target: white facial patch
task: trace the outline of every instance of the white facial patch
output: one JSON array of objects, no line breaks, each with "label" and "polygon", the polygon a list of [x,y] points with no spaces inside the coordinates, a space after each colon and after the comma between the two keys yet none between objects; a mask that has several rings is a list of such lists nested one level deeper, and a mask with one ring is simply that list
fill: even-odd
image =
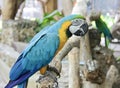
[{"label": "white facial patch", "polygon": [[72,26],[72,24],[69,28],[69,31],[73,34],[78,30],[80,29],[80,25],[76,26]]}]

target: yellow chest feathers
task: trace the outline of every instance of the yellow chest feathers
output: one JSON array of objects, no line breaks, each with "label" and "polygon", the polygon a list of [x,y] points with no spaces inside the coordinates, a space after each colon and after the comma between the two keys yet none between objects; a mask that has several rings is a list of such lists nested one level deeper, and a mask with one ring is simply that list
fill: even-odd
[{"label": "yellow chest feathers", "polygon": [[67,21],[63,23],[59,31],[60,44],[58,49],[57,52],[59,52],[66,42],[68,38],[66,34],[66,31],[71,24],[71,22],[69,21]]}]

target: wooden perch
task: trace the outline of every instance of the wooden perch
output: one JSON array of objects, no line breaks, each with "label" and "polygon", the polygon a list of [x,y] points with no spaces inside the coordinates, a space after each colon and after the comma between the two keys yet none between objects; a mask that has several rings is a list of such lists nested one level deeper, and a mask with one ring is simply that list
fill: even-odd
[{"label": "wooden perch", "polygon": [[91,60],[92,59],[91,52],[90,48],[89,37],[88,33],[80,39],[81,43],[80,41],[80,61],[88,62],[87,61],[87,60]]},{"label": "wooden perch", "polygon": [[84,83],[82,87],[83,88],[112,88],[113,83],[117,80],[118,74],[118,69],[113,65],[111,65],[110,68],[107,73],[104,83],[100,85],[93,83],[92,83],[89,81],[84,81]]},{"label": "wooden perch", "polygon": [[[84,80],[83,83],[83,84],[82,88],[112,88],[113,84],[117,79],[118,75],[118,69],[113,65],[111,65],[110,68],[107,73],[106,76],[104,83],[100,84],[102,85],[96,83],[92,83],[89,81]],[[94,77],[97,75],[94,74],[93,78]],[[99,75],[97,76],[99,77],[101,76]],[[100,73],[99,72],[99,74],[100,74]],[[99,78],[99,80],[100,80],[100,79]]]},{"label": "wooden perch", "polygon": [[119,73],[117,68],[113,65],[111,65],[110,68],[107,73],[104,84],[100,87],[103,88],[112,88],[113,84],[114,83],[115,83],[118,77]]},{"label": "wooden perch", "polygon": [[[90,58],[84,60],[87,60],[85,61],[85,65],[81,66],[80,65],[81,74],[82,72],[81,76],[82,74],[81,79],[83,80],[82,84],[82,88],[100,88],[99,85],[99,84],[103,83],[103,77],[104,77],[100,69],[99,68],[97,61],[93,60]],[[86,56],[85,56],[80,55],[80,58],[81,56],[86,58],[87,57],[87,53]]]},{"label": "wooden perch", "polygon": [[68,39],[68,40],[60,52],[58,53],[50,64],[52,67],[56,67],[59,72],[61,72],[61,66],[59,67],[60,64],[62,60],[70,51],[73,47],[80,47],[78,46],[80,42],[80,37],[75,36],[73,35],[72,37]]},{"label": "wooden perch", "polygon": [[75,47],[76,48],[74,48],[70,51],[68,55],[69,67],[69,88],[80,88],[80,81],[79,68],[79,49]]},{"label": "wooden perch", "polygon": [[89,81],[84,81],[84,85],[83,83],[82,88],[102,88],[97,84],[92,83]]},{"label": "wooden perch", "polygon": [[83,68],[83,75],[82,80],[83,78],[83,83],[82,88],[112,88],[114,82],[115,83],[117,81],[118,73],[118,69],[112,64],[115,64],[114,60],[115,60],[112,56],[112,50],[111,53],[109,49],[102,48],[102,47],[97,50],[96,48],[96,51],[93,51],[96,52],[96,54],[94,53],[94,55],[93,56],[97,59],[95,60],[87,61],[86,68],[85,72]]}]

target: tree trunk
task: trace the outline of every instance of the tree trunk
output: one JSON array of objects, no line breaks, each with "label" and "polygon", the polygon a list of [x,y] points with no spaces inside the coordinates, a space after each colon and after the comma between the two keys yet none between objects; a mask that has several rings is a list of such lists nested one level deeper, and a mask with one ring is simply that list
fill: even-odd
[{"label": "tree trunk", "polygon": [[19,8],[22,3],[26,1],[24,0],[17,0],[17,8]]},{"label": "tree trunk", "polygon": [[5,20],[14,19],[14,18],[16,14],[17,10],[16,6],[17,8],[17,0],[4,0],[3,2],[2,15],[2,19]]},{"label": "tree trunk", "polygon": [[72,14],[79,14],[85,17],[87,14],[87,7],[86,0],[76,0],[75,6],[73,7]]},{"label": "tree trunk", "polygon": [[68,15],[71,14],[73,6],[72,0],[62,0],[63,13],[66,17]]},{"label": "tree trunk", "polygon": [[39,0],[43,5],[43,9],[44,13],[50,13],[55,10],[57,9],[57,0]]},{"label": "tree trunk", "polygon": [[25,2],[23,2],[20,7],[16,15],[16,19],[21,19],[22,17],[23,10],[25,6]]}]

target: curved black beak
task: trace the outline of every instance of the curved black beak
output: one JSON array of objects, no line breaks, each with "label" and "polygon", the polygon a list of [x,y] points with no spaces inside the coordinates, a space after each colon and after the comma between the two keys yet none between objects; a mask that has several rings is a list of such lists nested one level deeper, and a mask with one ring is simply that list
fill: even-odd
[{"label": "curved black beak", "polygon": [[89,24],[85,23],[81,25],[79,29],[80,30],[77,30],[74,34],[77,36],[83,36],[87,33],[88,29],[88,25]]}]

